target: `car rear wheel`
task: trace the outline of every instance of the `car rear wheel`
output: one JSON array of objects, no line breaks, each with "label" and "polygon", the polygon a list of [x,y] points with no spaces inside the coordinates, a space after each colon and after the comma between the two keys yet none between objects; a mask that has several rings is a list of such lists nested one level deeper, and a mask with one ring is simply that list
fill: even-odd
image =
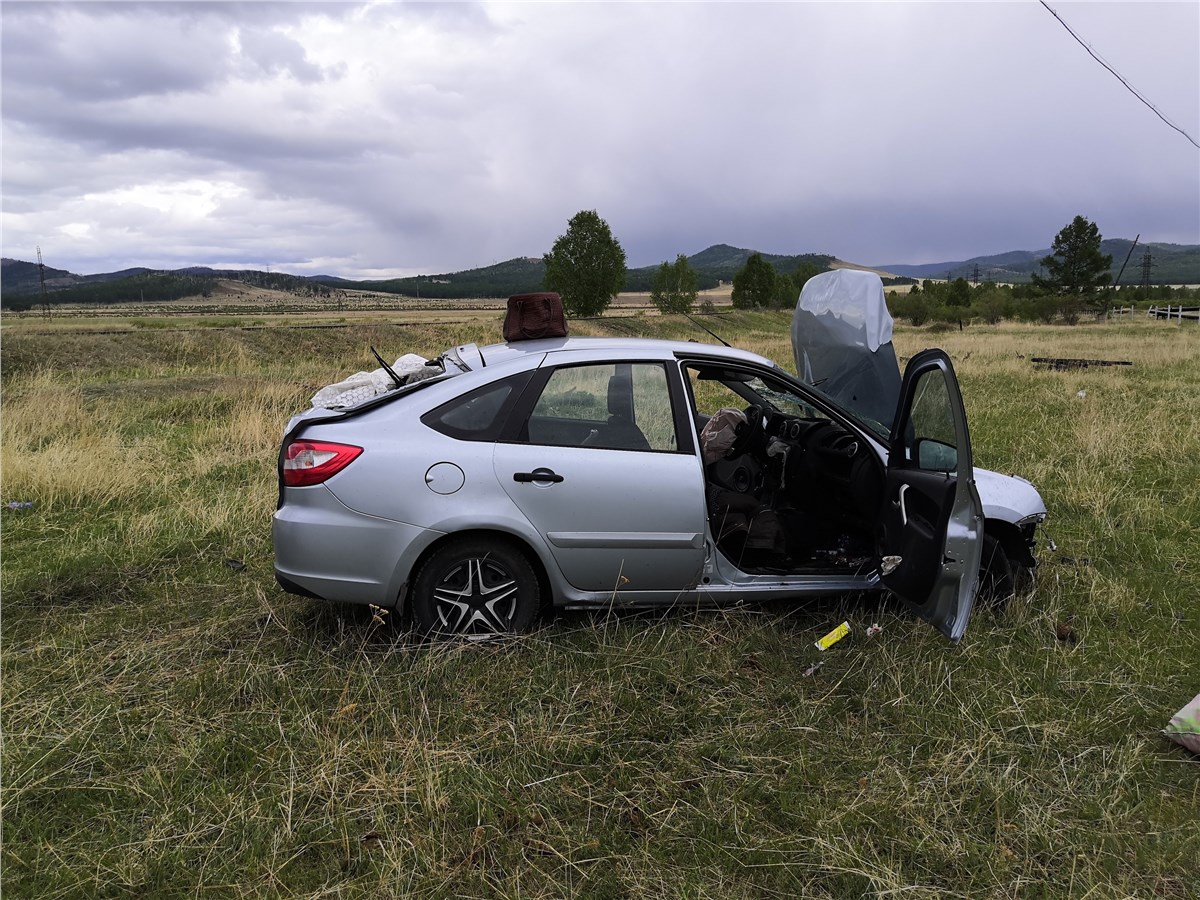
[{"label": "car rear wheel", "polygon": [[516,548],[501,541],[472,538],[453,542],[438,549],[422,566],[415,580],[412,607],[414,625],[419,634],[431,636],[457,636],[478,640],[528,630],[539,606],[538,580],[527,558]]}]

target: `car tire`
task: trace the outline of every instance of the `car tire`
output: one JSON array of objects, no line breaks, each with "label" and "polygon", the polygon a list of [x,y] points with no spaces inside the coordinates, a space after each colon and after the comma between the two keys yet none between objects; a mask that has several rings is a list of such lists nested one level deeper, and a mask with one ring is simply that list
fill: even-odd
[{"label": "car tire", "polygon": [[1016,594],[1023,596],[1033,594],[1037,585],[1037,569],[1029,566],[1013,563],[1014,579],[1014,585]]},{"label": "car tire", "polygon": [[1016,578],[1013,564],[1001,543],[990,535],[984,535],[983,548],[980,566],[979,596],[984,603],[994,607],[1003,607],[1016,593]]},{"label": "car tire", "polygon": [[493,539],[467,538],[443,545],[423,563],[414,581],[412,607],[414,629],[421,635],[437,637],[457,636],[472,640],[481,640],[529,630],[539,606],[539,585],[537,577],[527,557],[513,545]]}]

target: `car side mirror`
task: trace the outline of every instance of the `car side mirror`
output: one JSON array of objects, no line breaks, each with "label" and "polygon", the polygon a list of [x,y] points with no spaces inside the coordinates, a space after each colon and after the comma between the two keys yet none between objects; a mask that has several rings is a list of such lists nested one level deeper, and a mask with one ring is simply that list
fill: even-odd
[{"label": "car side mirror", "polygon": [[923,438],[916,442],[915,446],[917,465],[921,470],[951,473],[957,471],[957,448],[933,439]]}]

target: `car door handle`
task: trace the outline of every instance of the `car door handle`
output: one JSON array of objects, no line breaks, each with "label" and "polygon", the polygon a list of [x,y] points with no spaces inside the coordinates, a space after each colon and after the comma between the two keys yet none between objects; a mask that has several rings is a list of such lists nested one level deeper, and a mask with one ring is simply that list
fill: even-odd
[{"label": "car door handle", "polygon": [[906,483],[900,486],[899,491],[898,498],[895,504],[900,510],[902,521],[902,525],[907,526],[908,520],[904,496],[910,485]]},{"label": "car door handle", "polygon": [[538,468],[531,472],[518,472],[513,474],[513,481],[520,483],[544,482],[553,483],[560,483],[564,481],[563,476],[557,474],[551,470],[546,468]]}]

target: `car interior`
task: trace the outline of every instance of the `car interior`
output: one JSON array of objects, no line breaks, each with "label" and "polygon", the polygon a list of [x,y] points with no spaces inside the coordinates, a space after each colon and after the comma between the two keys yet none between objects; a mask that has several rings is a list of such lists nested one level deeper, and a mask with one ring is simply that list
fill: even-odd
[{"label": "car interior", "polygon": [[782,386],[770,386],[739,371],[708,366],[687,367],[704,464],[710,528],[723,555],[743,571],[753,574],[783,574],[854,569],[871,564],[874,556],[874,530],[884,489],[884,471],[874,451],[858,435]]}]

